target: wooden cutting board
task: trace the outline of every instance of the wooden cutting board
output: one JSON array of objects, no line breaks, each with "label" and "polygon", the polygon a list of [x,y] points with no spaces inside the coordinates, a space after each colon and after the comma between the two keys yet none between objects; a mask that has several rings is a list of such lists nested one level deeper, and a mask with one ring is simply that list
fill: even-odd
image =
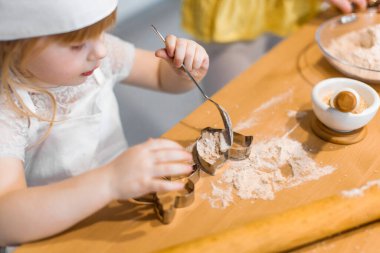
[{"label": "wooden cutting board", "polygon": [[[125,252],[150,252],[240,226],[250,222],[278,215],[295,208],[310,204],[337,194],[344,190],[358,187],[370,180],[380,178],[380,157],[377,151],[380,147],[380,115],[375,117],[368,126],[368,136],[363,141],[349,146],[327,143],[316,137],[310,129],[311,105],[310,95],[314,84],[326,78],[343,76],[333,69],[324,58],[314,40],[314,34],[321,20],[315,20],[285,40],[213,97],[218,102],[230,113],[234,126],[244,123],[251,126],[239,132],[256,137],[254,142],[284,135],[295,127],[294,131],[288,136],[302,143],[311,150],[310,154],[316,161],[325,165],[334,165],[338,170],[316,181],[311,181],[295,187],[277,192],[275,199],[270,201],[259,200],[253,201],[236,199],[233,205],[225,209],[211,208],[209,203],[201,198],[201,193],[210,193],[210,184],[216,180],[220,174],[215,176],[202,175],[201,181],[196,184],[196,200],[190,207],[179,209],[173,222],[169,225],[162,225],[156,220],[150,207],[112,203],[88,219],[66,232],[53,238],[25,245],[18,249],[16,253],[71,252],[93,252],[102,253]],[[188,145],[198,137],[201,129],[208,127],[223,127],[222,122],[215,107],[209,103],[205,103],[166,133],[164,137],[178,141],[184,145]],[[344,238],[333,238],[331,244],[337,245],[334,249],[358,250],[354,248],[347,248],[351,240],[364,249],[376,249],[376,240],[371,244],[363,241],[363,230],[346,235]],[[298,120],[288,116],[288,110],[306,112],[307,116]],[[272,105],[257,111],[263,104],[278,97],[285,97],[286,99],[273,100]],[[379,231],[379,225],[373,225],[365,231]],[[316,246],[311,246],[301,251],[312,252]],[[379,92],[380,86],[372,86]]]}]

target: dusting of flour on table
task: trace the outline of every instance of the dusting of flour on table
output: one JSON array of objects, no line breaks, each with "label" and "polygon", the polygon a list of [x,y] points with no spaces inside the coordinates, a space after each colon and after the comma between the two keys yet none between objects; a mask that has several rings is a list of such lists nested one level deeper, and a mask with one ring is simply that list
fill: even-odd
[{"label": "dusting of flour on table", "polygon": [[[253,144],[250,156],[246,159],[241,161],[230,161],[230,166],[223,172],[222,176],[216,183],[212,185],[213,189],[212,194],[203,194],[202,198],[208,200],[213,208],[224,208],[230,205],[233,201],[233,192],[242,199],[256,199],[271,200],[275,198],[275,192],[288,188],[296,186],[304,182],[318,179],[323,176],[331,173],[336,169],[332,166],[322,166],[317,164],[308,154],[303,148],[301,143],[285,136],[280,138],[273,138],[268,140]],[[213,158],[212,150],[216,149],[211,148],[208,156]]]},{"label": "dusting of flour on table", "polygon": [[342,196],[351,198],[352,197],[358,197],[362,196],[367,189],[371,188],[371,187],[376,185],[376,186],[380,187],[380,180],[372,180],[374,181],[370,181],[366,184],[359,188],[343,191],[341,192]]},{"label": "dusting of flour on table", "polygon": [[238,122],[236,126],[234,127],[234,131],[240,131],[251,128],[252,127],[257,124],[256,114],[266,110],[272,107],[277,104],[281,103],[287,100],[292,97],[293,93],[294,93],[292,88],[286,92],[271,98],[269,100],[262,104],[252,112],[248,118],[242,121]]},{"label": "dusting of flour on table", "polygon": [[306,111],[302,111],[288,110],[287,112],[287,116],[290,118],[294,118],[298,119],[305,118],[303,117],[307,116],[307,112]]},{"label": "dusting of flour on table", "polygon": [[215,208],[225,208],[229,206],[232,201],[233,203],[233,197],[232,192],[233,188],[232,186],[228,186],[224,189],[215,185],[216,184],[211,184],[212,188],[212,193],[213,194],[209,195],[205,193],[201,196],[203,200],[204,199],[207,199],[212,207]]}]

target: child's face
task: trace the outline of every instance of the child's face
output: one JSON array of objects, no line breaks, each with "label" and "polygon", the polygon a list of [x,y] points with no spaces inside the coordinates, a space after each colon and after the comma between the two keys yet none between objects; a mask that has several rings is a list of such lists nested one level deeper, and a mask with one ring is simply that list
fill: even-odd
[{"label": "child's face", "polygon": [[[97,39],[84,41],[83,43],[64,45],[60,43],[53,42],[49,42],[47,47],[31,57],[27,64],[27,68],[39,82],[37,85],[41,87],[48,87],[65,85],[66,86],[82,84],[93,72],[100,64],[100,60],[106,56],[107,52],[104,43],[104,34]],[[43,43],[46,38],[42,38],[40,43]]]}]

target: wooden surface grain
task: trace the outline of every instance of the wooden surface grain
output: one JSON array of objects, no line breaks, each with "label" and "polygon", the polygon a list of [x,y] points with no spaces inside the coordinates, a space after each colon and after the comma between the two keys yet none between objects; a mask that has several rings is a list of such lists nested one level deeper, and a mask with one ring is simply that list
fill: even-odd
[{"label": "wooden surface grain", "polygon": [[266,218],[258,219],[233,229],[229,229],[215,234],[206,236],[162,250],[158,253],[188,253],[209,252],[228,253],[232,252],[247,253],[278,252],[288,251],[296,248],[301,245],[305,245],[351,229],[356,228],[362,224],[367,224],[380,218],[380,182],[377,182],[374,186],[362,191],[361,194],[349,195],[336,195],[296,208]]},{"label": "wooden surface grain", "polygon": [[[302,143],[309,151],[309,155],[319,163],[337,167],[336,171],[315,181],[310,181],[295,187],[277,192],[275,199],[270,201],[258,200],[241,200],[236,197],[233,205],[225,209],[211,208],[209,203],[201,198],[201,194],[210,192],[211,183],[218,179],[220,173],[213,177],[204,174],[196,186],[195,202],[189,207],[178,210],[174,221],[169,225],[162,225],[156,219],[150,207],[113,203],[71,229],[57,236],[38,242],[27,244],[18,249],[16,253],[71,252],[93,252],[102,253],[125,252],[150,252],[222,231],[237,227],[246,223],[276,215],[338,194],[343,190],[359,187],[370,180],[380,178],[380,158],[378,154],[380,131],[380,118],[378,114],[368,125],[368,136],[361,142],[351,145],[338,145],[325,142],[315,136],[310,128],[311,108],[311,90],[317,82],[326,78],[343,76],[333,69],[323,57],[314,39],[314,34],[321,20],[310,23],[296,33],[285,40],[246,71],[230,83],[213,97],[218,102],[229,112],[235,127],[239,127],[241,133],[254,136],[256,142],[283,135],[289,133],[289,137]],[[376,252],[380,243],[376,236],[380,230],[380,225],[375,223],[369,226],[299,249],[298,252],[359,252]],[[177,141],[184,145],[190,144],[199,136],[200,130],[206,127],[223,127],[222,122],[214,105],[207,102],[177,124],[163,136]],[[298,119],[288,116],[288,111],[297,111],[306,113],[305,117]],[[372,86],[379,92],[380,86]]]}]

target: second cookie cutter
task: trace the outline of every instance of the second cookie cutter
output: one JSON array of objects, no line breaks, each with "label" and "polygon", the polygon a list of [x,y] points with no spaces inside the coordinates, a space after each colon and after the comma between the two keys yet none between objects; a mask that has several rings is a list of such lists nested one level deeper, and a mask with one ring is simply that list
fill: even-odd
[{"label": "second cookie cutter", "polygon": [[188,175],[181,177],[170,177],[165,179],[173,181],[178,180],[185,180],[186,182],[183,191],[174,193],[173,192],[165,193],[150,193],[138,198],[129,199],[130,202],[137,204],[148,205],[152,205],[155,212],[157,218],[164,224],[169,224],[173,220],[177,208],[183,208],[188,206],[192,204],[194,200],[195,185],[198,181],[200,177],[200,169],[197,165],[193,165],[193,171]]}]

